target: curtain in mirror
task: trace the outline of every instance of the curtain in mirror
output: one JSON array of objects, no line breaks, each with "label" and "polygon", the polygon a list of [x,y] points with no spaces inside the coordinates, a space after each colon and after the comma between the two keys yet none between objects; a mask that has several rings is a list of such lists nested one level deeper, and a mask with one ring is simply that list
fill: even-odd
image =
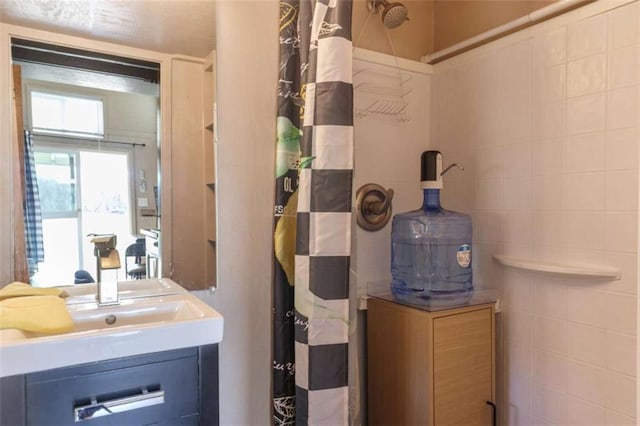
[{"label": "curtain in mirror", "polygon": [[38,185],[36,173],[33,145],[33,135],[28,131],[24,131],[25,172],[24,216],[26,247],[26,253],[30,276],[37,271],[37,264],[44,261],[44,250],[42,226],[42,218]]}]

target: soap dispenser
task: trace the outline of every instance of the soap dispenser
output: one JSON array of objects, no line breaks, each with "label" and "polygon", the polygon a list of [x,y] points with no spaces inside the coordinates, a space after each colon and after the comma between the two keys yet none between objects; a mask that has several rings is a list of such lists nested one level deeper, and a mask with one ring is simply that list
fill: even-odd
[{"label": "soap dispenser", "polygon": [[391,268],[392,276],[391,291],[395,298],[402,302],[425,305],[443,303],[462,303],[468,300],[473,290],[471,257],[472,237],[472,225],[471,216],[443,209],[440,204],[440,191],[443,187],[442,176],[454,166],[461,168],[458,164],[453,164],[442,171],[442,154],[438,151],[424,151],[421,157],[421,186],[423,190],[423,204],[420,209],[395,215],[392,222],[391,243]]}]

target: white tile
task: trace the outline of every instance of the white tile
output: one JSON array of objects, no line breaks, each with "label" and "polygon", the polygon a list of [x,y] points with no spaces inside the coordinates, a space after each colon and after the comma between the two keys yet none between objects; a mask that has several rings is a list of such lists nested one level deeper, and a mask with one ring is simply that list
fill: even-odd
[{"label": "white tile", "polygon": [[638,218],[636,213],[632,212],[620,212],[610,211],[606,213],[606,249],[619,252],[637,252],[638,241],[637,240],[637,234]]},{"label": "white tile", "polygon": [[484,210],[482,211],[478,211],[476,217],[475,226],[478,230],[479,236],[479,242],[497,243],[501,243],[503,239],[503,216],[501,211],[491,210]]},{"label": "white tile", "polygon": [[506,376],[505,397],[505,405],[510,408],[508,416],[508,425],[523,424],[524,417],[530,416],[531,408],[531,381],[529,377],[516,374],[509,374]]},{"label": "white tile", "polygon": [[504,358],[505,374],[507,378],[513,375],[530,378],[533,372],[533,352],[530,344],[521,345],[512,343],[506,340],[505,345],[505,354]]},{"label": "white tile", "polygon": [[[491,146],[486,146],[478,149],[475,156],[476,162],[476,179],[500,179],[503,175],[502,147],[499,145],[493,145]],[[463,173],[467,174],[466,169]]]},{"label": "white tile", "polygon": [[597,15],[577,22],[571,23],[568,28],[568,58],[569,60],[586,56],[604,51],[607,46],[607,22],[606,15]]},{"label": "white tile", "polygon": [[505,418],[502,424],[507,424],[511,426],[531,426],[531,383],[529,378],[515,375],[508,375],[506,381],[504,403],[504,414]]},{"label": "white tile", "polygon": [[636,338],[633,336],[621,334],[613,332],[606,332],[606,368],[635,377],[636,375]]},{"label": "white tile", "polygon": [[551,140],[537,140],[533,142],[531,147],[532,155],[532,175],[536,176],[541,175],[558,174],[563,172],[565,153],[565,144],[564,139],[553,139]]},{"label": "white tile", "polygon": [[[530,425],[541,426],[557,426],[556,422],[552,422],[537,416],[533,416],[532,419],[532,423],[528,424]],[[566,399],[566,394],[564,398]]]},{"label": "white tile", "polygon": [[559,425],[566,424],[567,420],[567,394],[535,383],[533,390],[533,410],[534,416],[550,423],[542,423],[538,420],[533,421],[535,425],[546,424],[554,424]]},{"label": "white tile", "polygon": [[606,411],[602,406],[593,404],[573,397],[568,397],[568,425],[583,426],[601,426],[606,424]]},{"label": "white tile", "polygon": [[[567,248],[563,246],[559,246],[539,245],[535,244],[532,248],[532,254],[533,258],[543,261],[555,262],[559,259],[566,258]],[[550,281],[548,277],[541,278],[535,281],[547,283]]]},{"label": "white tile", "polygon": [[637,294],[638,264],[637,254],[633,253],[626,253],[608,252],[605,256],[606,264],[618,269],[620,272],[621,276],[619,280],[612,280],[607,283],[607,290],[631,294]]},{"label": "white tile", "polygon": [[532,280],[530,274],[506,267],[504,274],[504,286],[505,308],[508,312],[525,313],[533,313],[533,291]]},{"label": "white tile", "polygon": [[606,426],[637,426],[636,419],[611,410],[606,410]]},{"label": "white tile", "polygon": [[568,290],[565,285],[553,283],[550,279],[540,278],[534,282],[534,311],[537,316],[560,319],[567,319]]},{"label": "white tile", "polygon": [[499,139],[500,133],[499,121],[500,117],[500,61],[499,52],[496,51],[479,60],[475,69],[475,85],[474,114],[476,118],[476,142],[478,146],[496,143]]},{"label": "white tile", "polygon": [[499,179],[482,179],[478,181],[477,204],[478,209],[498,210],[502,209],[502,181]]},{"label": "white tile", "polygon": [[503,107],[502,111],[501,130],[501,140],[505,143],[511,143],[524,141],[529,139],[531,134],[530,130],[531,120],[529,97],[521,99],[511,96],[510,99],[503,99],[502,103]]},{"label": "white tile", "polygon": [[503,252],[505,256],[517,258],[528,258],[532,256],[532,244],[527,245],[513,244],[509,242],[505,242],[503,245]]},{"label": "white tile", "polygon": [[503,206],[504,210],[523,211],[530,211],[532,207],[532,180],[528,177],[524,177],[520,178],[511,178],[503,180]]},{"label": "white tile", "polygon": [[533,236],[533,243],[537,246],[544,246],[565,247],[567,240],[567,223],[564,212],[560,211],[535,211],[533,217],[533,226],[536,231]]},{"label": "white tile", "polygon": [[592,249],[597,249],[603,247],[605,240],[605,212],[601,211],[576,211],[567,212],[566,223],[567,223],[566,234],[567,247],[571,248]]},{"label": "white tile", "polygon": [[533,71],[533,97],[535,102],[546,102],[562,100],[565,96],[566,84],[566,65],[564,64],[550,66],[545,64],[535,63]]},{"label": "white tile", "polygon": [[568,338],[567,331],[567,320],[562,320],[550,319],[542,317],[534,317],[534,346],[537,350],[550,351],[558,354],[565,355],[567,354],[567,342]]},{"label": "white tile", "polygon": [[504,174],[502,175],[506,178],[523,177],[530,176],[531,172],[531,156],[530,143],[525,143],[507,144],[503,146],[503,151],[502,156]]},{"label": "white tile", "polygon": [[532,135],[533,139],[538,140],[546,140],[564,137],[565,115],[566,105],[564,101],[556,101],[554,102],[541,102],[533,104],[533,112]]},{"label": "white tile", "polygon": [[568,174],[566,177],[565,193],[566,207],[569,210],[604,210],[605,206],[605,175],[602,171],[598,173],[580,173]]},{"label": "white tile", "polygon": [[515,312],[509,312],[505,315],[504,330],[505,341],[511,346],[527,348],[530,351],[533,337],[533,316],[530,314]]},{"label": "white tile", "polygon": [[566,145],[566,172],[576,172],[599,171],[604,170],[605,166],[605,135],[602,131],[595,133],[589,133],[571,136],[567,138]]},{"label": "white tile", "polygon": [[586,288],[581,288],[577,287],[568,289],[568,305],[567,314],[569,321],[571,321],[604,329],[607,323],[606,314],[606,308],[605,303],[607,294],[602,291],[596,291]]},{"label": "white tile", "polygon": [[534,63],[540,63],[552,65],[561,63],[566,60],[566,27],[562,27],[537,36],[533,39],[533,55]]},{"label": "white tile", "polygon": [[639,11],[638,3],[635,2],[619,8],[614,9],[608,13],[609,17],[609,48],[614,49],[625,46],[639,43],[638,21]]},{"label": "white tile", "polygon": [[606,341],[605,342],[606,332],[602,329],[570,322],[568,325],[568,355],[570,359],[576,360],[591,364],[595,366],[604,367],[606,363],[605,347]]},{"label": "white tile", "polygon": [[530,121],[530,98],[531,54],[529,39],[506,47],[502,51],[501,67],[502,83],[501,99],[502,107],[502,118],[501,122],[502,132],[502,139],[506,144],[529,139]]},{"label": "white tile", "polygon": [[624,171],[606,172],[606,209],[611,211],[618,210],[638,210],[638,172],[634,170]]},{"label": "white tile", "polygon": [[638,86],[632,86],[630,87],[612,90],[608,92],[607,101],[607,129],[613,129],[624,128],[637,126],[638,120],[638,99],[639,95]]},{"label": "white tile", "polygon": [[605,94],[602,92],[595,94],[569,99],[567,102],[567,134],[574,134],[592,132],[604,130],[605,126]]},{"label": "white tile", "polygon": [[475,183],[472,177],[454,175],[454,180],[455,184],[454,189],[454,204],[449,207],[457,211],[469,214],[476,210],[476,202],[477,196]]},{"label": "white tile", "polygon": [[636,401],[636,384],[634,378],[611,372],[606,375],[606,407],[631,417],[636,417],[636,409],[635,405]]},{"label": "white tile", "polygon": [[607,320],[606,325],[608,330],[628,334],[635,335],[636,331],[636,317],[637,319],[636,308],[637,300],[635,295],[622,294],[618,293],[608,293],[606,297],[606,304]]},{"label": "white tile", "polygon": [[502,293],[502,277],[503,267],[493,260],[493,255],[502,252],[502,244],[496,243],[473,243],[473,265],[474,288],[479,290],[484,289],[493,289],[497,290],[500,296]]},{"label": "white tile", "polygon": [[560,210],[564,208],[564,181],[562,175],[549,175],[547,176],[538,176],[533,178],[533,208],[536,210]]},{"label": "white tile", "polygon": [[586,364],[570,361],[568,363],[568,391],[569,395],[575,396],[597,404],[602,404],[606,397],[605,386],[608,373],[604,369]]},{"label": "white tile", "polygon": [[608,59],[608,68],[607,72],[608,78],[608,88],[612,89],[636,85],[639,81],[639,57],[640,51],[637,46],[631,46],[610,52]]},{"label": "white tile", "polygon": [[628,129],[607,131],[606,136],[606,164],[607,170],[638,169],[638,151],[640,144],[638,137],[638,132],[637,128],[632,128]]},{"label": "white tile", "polygon": [[604,90],[606,86],[606,54],[600,53],[575,60],[568,63],[567,68],[567,97],[574,97],[598,92]]},{"label": "white tile", "polygon": [[550,352],[541,351],[536,348],[534,355],[534,361],[533,378],[536,383],[555,390],[563,392],[567,392],[567,379],[568,369],[567,358]]},{"label": "white tile", "polygon": [[514,246],[522,245],[527,246],[532,243],[533,224],[531,211],[505,211],[502,216],[503,220],[503,241],[507,244]]}]

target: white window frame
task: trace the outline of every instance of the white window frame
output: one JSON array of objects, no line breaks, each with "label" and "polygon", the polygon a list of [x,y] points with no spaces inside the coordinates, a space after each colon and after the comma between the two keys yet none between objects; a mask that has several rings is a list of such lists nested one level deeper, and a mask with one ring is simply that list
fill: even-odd
[{"label": "white window frame", "polygon": [[[34,134],[39,135],[44,135],[70,137],[81,139],[100,140],[106,137],[107,120],[106,113],[106,101],[104,96],[96,94],[85,93],[76,91],[69,91],[37,85],[27,84],[27,114],[29,127]],[[62,129],[50,129],[34,128],[33,122],[32,105],[32,92],[43,93],[58,96],[73,98],[77,98],[98,101],[102,104],[102,134],[70,131]]]}]

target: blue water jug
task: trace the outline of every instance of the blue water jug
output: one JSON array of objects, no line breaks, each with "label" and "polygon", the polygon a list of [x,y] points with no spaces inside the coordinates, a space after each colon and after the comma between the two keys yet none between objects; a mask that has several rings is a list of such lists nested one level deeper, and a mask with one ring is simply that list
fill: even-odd
[{"label": "blue water jug", "polygon": [[421,158],[421,184],[424,196],[423,204],[420,209],[396,215],[393,217],[391,238],[392,242],[391,268],[392,276],[391,291],[395,298],[400,301],[413,304],[460,303],[468,300],[473,290],[472,279],[471,249],[472,245],[472,225],[471,216],[443,209],[440,204],[440,191],[442,187],[442,175],[455,164],[442,171],[442,154],[438,151],[425,151]]}]

